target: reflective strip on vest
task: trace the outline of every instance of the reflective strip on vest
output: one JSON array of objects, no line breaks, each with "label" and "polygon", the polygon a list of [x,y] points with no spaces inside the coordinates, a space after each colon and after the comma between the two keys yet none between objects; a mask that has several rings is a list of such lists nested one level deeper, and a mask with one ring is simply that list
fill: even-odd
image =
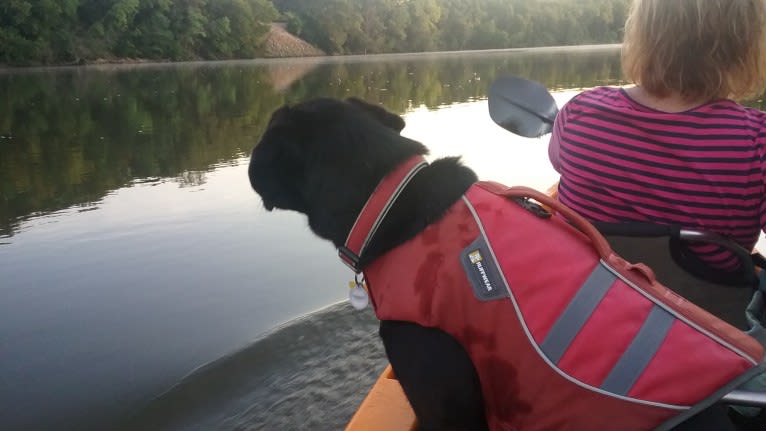
[{"label": "reflective strip on vest", "polygon": [[[617,279],[615,275],[604,267],[603,264],[598,264],[570,302],[545,338],[540,347],[551,362],[557,365],[569,346],[598,306],[601,301]],[[658,306],[654,306],[638,332],[599,388],[611,393],[621,395],[627,395],[665,339],[675,318],[669,313]]]}]

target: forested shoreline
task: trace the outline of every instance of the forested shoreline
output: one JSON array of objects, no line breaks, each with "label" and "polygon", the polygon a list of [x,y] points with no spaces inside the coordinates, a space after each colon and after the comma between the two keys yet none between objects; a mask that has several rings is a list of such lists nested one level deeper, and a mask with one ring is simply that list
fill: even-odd
[{"label": "forested shoreline", "polygon": [[272,22],[284,22],[289,31],[330,55],[466,50],[571,45],[619,42],[630,0],[241,0],[6,0],[0,3],[0,64],[16,66],[70,64],[85,64],[100,61],[169,61],[265,58],[265,40]]}]

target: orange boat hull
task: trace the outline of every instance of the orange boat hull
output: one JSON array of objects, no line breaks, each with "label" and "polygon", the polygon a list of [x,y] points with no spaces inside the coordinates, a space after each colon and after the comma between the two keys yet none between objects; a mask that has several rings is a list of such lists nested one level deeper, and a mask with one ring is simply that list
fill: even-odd
[{"label": "orange boat hull", "polygon": [[413,431],[417,428],[415,415],[390,365],[388,365],[364,400],[346,428],[346,431]]}]

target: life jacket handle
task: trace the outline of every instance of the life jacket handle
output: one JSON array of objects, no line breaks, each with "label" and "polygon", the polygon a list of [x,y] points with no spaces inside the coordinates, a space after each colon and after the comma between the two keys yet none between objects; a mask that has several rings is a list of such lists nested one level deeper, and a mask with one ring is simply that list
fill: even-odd
[{"label": "life jacket handle", "polygon": [[480,187],[493,193],[510,198],[529,198],[533,199],[546,207],[549,211],[558,213],[566,219],[575,227],[588,237],[601,259],[606,260],[614,254],[608,242],[595,226],[573,210],[567,207],[555,199],[543,193],[531,188],[523,186],[518,186],[508,187],[498,183],[487,181],[483,181],[476,184]]}]

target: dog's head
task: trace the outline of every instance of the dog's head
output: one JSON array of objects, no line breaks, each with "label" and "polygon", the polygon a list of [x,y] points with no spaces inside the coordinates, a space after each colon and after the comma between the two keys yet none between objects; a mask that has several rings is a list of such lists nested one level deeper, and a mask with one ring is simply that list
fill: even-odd
[{"label": "dog's head", "polygon": [[249,169],[249,179],[254,190],[260,195],[267,210],[278,208],[298,211],[308,215],[311,228],[319,235],[335,242],[346,233],[365,201],[382,177],[400,163],[415,154],[426,154],[427,150],[422,144],[399,135],[405,124],[401,117],[382,108],[357,99],[342,100],[319,98],[300,103],[293,106],[284,105],[273,113],[263,136],[252,151]]}]

